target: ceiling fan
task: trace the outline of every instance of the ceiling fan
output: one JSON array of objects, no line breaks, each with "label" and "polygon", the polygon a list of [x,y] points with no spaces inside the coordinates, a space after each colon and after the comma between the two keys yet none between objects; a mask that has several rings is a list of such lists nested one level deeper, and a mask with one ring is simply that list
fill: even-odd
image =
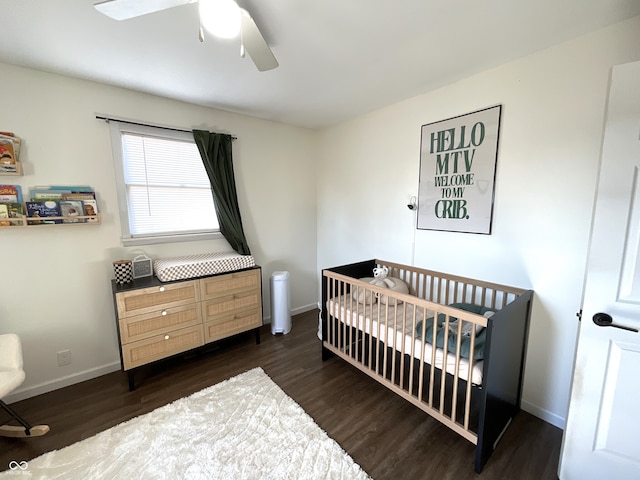
[{"label": "ceiling fan", "polygon": [[255,22],[247,10],[238,6],[235,0],[105,0],[93,4],[97,10],[107,16],[116,20],[124,20],[171,8],[198,2],[199,6],[200,24],[199,36],[200,42],[204,41],[203,27],[214,35],[226,38],[233,38],[240,35],[240,54],[244,58],[246,50],[260,72],[278,67],[278,63]]}]

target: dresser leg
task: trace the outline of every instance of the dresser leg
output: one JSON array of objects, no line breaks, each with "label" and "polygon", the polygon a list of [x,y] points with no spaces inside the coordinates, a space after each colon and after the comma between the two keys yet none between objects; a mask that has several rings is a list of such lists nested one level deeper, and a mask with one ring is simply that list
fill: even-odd
[{"label": "dresser leg", "polygon": [[260,333],[259,328],[256,328],[255,331],[256,340],[256,344],[259,345],[260,343]]},{"label": "dresser leg", "polygon": [[129,387],[129,390],[130,392],[134,390],[135,389],[134,372],[133,370],[128,370],[130,371],[127,371]]}]

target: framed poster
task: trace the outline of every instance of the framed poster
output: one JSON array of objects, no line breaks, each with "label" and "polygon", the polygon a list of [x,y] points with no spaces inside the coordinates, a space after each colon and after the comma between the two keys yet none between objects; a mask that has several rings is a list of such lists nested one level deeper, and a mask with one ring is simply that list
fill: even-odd
[{"label": "framed poster", "polygon": [[501,114],[501,105],[421,126],[420,177],[418,202],[417,229],[423,229],[484,234],[490,234],[493,210],[494,188]]}]

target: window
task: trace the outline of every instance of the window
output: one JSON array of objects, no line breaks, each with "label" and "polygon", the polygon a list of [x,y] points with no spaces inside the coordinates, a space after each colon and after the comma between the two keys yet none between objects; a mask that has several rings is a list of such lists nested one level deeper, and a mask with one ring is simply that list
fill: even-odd
[{"label": "window", "polygon": [[123,245],[136,245],[219,238],[219,227],[209,179],[191,133],[153,127],[142,126],[115,121],[110,121],[117,178]]}]

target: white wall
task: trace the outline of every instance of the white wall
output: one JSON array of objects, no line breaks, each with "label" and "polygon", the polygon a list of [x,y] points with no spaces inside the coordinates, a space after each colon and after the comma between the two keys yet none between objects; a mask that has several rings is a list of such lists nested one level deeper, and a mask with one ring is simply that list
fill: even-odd
[{"label": "white wall", "polygon": [[[187,129],[198,128],[235,134],[234,161],[239,204],[248,241],[257,262],[263,267],[264,315],[269,316],[269,277],[274,270],[290,270],[293,313],[315,308],[317,287],[316,256],[315,132],[61,76],[0,64],[3,98],[0,114],[0,130],[13,131],[24,140],[23,160],[25,171],[24,177],[0,176],[0,184],[21,184],[25,194],[30,186],[54,184],[88,184],[95,187],[103,223],[98,226],[3,228],[0,232],[1,269],[4,280],[0,295],[0,333],[15,332],[22,337],[27,380],[10,400],[23,398],[120,368],[110,280],[114,277],[111,261],[132,257],[141,250],[155,258],[232,249],[225,240],[158,245],[141,248],[121,247],[116,188],[108,124],[95,119],[96,113]],[[56,352],[65,349],[72,350],[73,364],[57,367]]]},{"label": "white wall", "polygon": [[[434,91],[374,112],[322,132],[318,173],[318,269],[375,257],[536,290],[526,368],[523,408],[563,428],[567,409],[577,328],[576,313],[580,308],[610,66],[640,59],[640,16],[592,34],[549,49]],[[492,235],[482,235],[415,230],[416,215],[405,206],[411,196],[417,196],[421,125],[502,103],[503,108]]]}]

